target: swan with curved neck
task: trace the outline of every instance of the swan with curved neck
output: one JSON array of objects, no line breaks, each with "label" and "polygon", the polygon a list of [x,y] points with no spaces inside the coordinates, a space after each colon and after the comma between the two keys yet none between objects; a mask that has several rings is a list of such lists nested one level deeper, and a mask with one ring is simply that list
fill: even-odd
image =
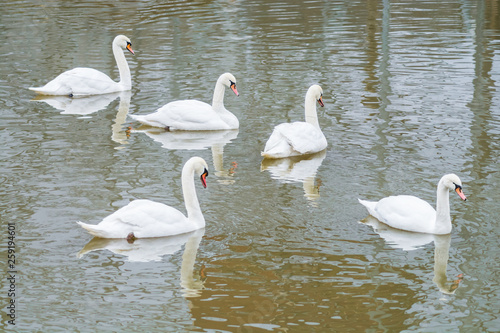
[{"label": "swan with curved neck", "polygon": [[118,68],[120,76],[120,82],[113,81],[109,76],[97,70],[90,68],[76,68],[67,71],[61,74],[51,81],[42,87],[30,87],[29,89],[39,94],[46,95],[69,96],[73,97],[103,94],[129,90],[131,89],[131,76],[129,67],[122,49],[125,49],[134,54],[131,45],[130,39],[123,35],[119,35],[114,38],[112,45],[112,49]]},{"label": "swan with curved neck", "polygon": [[377,202],[367,201],[358,199],[360,203],[366,207],[370,215],[382,222],[394,228],[408,231],[435,234],[449,234],[452,229],[449,202],[449,190],[455,191],[464,202],[467,199],[462,190],[462,184],[460,178],[454,174],[447,174],[442,177],[439,182],[437,188],[437,194],[436,209],[423,200],[414,196],[404,195],[392,196],[384,198]]},{"label": "swan with curved neck", "polygon": [[205,227],[205,220],[201,210],[195,189],[194,178],[194,174],[199,174],[203,187],[206,187],[206,178],[208,174],[208,167],[206,162],[200,157],[192,157],[185,164],[182,170],[182,189],[187,213],[187,217],[177,209],[160,203],[148,200],[135,200],[102,220],[99,224],[94,225],[78,222],[76,222],[94,236],[102,238],[125,238],[130,239],[141,238],[162,237],[180,234],[196,230]]},{"label": "swan with curved neck", "polygon": [[156,112],[146,115],[129,115],[134,119],[148,126],[164,128],[167,130],[184,130],[189,131],[218,130],[239,129],[239,122],[237,117],[225,108],[223,103],[225,88],[230,88],[238,97],[239,94],[236,88],[236,79],[231,73],[224,73],[218,79],[213,94],[212,105],[196,100],[182,100],[171,102],[158,109]]},{"label": "swan with curved neck", "polygon": [[320,128],[317,115],[316,104],[316,100],[322,108],[324,105],[322,98],[323,91],[319,85],[312,85],[307,91],[305,99],[305,122],[284,123],[276,126],[266,144],[264,150],[261,155],[266,158],[281,158],[293,156],[313,154],[324,150],[327,146],[327,142],[325,137]]}]

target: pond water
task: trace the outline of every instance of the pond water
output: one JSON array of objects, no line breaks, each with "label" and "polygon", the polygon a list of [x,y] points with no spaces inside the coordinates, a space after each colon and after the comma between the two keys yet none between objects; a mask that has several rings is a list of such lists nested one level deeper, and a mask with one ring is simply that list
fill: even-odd
[{"label": "pond water", "polygon": [[[500,6],[496,0],[410,1],[278,1],[256,0],[101,2],[43,0],[13,1],[3,4],[0,10],[0,139],[0,197],[2,257],[7,259],[8,227],[15,228],[15,267],[5,266],[2,280],[2,329],[22,332],[93,331],[202,332],[421,331],[500,332],[499,234],[500,166]],[[182,165],[192,156],[202,156],[210,166],[207,189],[196,187],[207,225],[202,231],[165,239],[142,239],[132,243],[94,239],[74,222],[95,223],[135,199],[152,199],[184,210],[180,179]],[[450,192],[452,234],[438,237],[399,232],[366,224],[367,212],[357,198],[373,200],[393,194],[414,194],[434,205],[437,181],[446,173],[459,174],[468,200],[464,202]],[[224,104],[240,119],[239,131],[195,134],[140,131],[127,114],[148,114],[170,101],[189,98],[210,102],[217,76],[230,71],[237,78],[238,98],[227,89]],[[76,67],[93,67],[119,80],[110,44],[118,33],[129,36],[136,55],[126,54],[132,77],[131,92],[83,99],[36,100],[28,87],[42,85],[64,71]],[[319,123],[328,141],[327,151],[309,158],[263,163],[260,154],[275,124],[304,120],[304,95],[311,84],[322,85],[325,107],[318,109]],[[15,295],[8,296],[12,285],[9,271],[15,271]],[[6,306],[15,301],[15,326]]]}]

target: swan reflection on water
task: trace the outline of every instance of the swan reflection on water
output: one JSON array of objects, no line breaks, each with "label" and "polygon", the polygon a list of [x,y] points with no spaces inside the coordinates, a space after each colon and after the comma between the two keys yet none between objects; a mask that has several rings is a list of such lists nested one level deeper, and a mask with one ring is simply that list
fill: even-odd
[{"label": "swan reflection on water", "polygon": [[145,238],[128,241],[125,239],[108,239],[95,237],[88,243],[84,247],[76,256],[81,259],[84,255],[94,251],[105,250],[127,257],[127,260],[131,262],[140,262],[161,261],[163,256],[173,254],[181,250],[183,245],[185,245],[182,257],[182,262],[180,272],[180,284],[184,297],[196,297],[200,296],[206,278],[203,267],[199,273],[193,274],[197,253],[201,240],[206,230],[203,228],[192,232],[174,236],[157,238]]},{"label": "swan reflection on water", "polygon": [[277,159],[264,159],[261,164],[261,171],[269,171],[273,179],[277,179],[284,182],[303,182],[304,195],[307,199],[313,202],[320,197],[319,189],[321,185],[320,181],[316,181],[316,177],[317,171],[326,156],[326,149],[318,153],[305,156],[299,156]]},{"label": "swan reflection on water", "polygon": [[237,166],[237,162],[232,162],[230,168],[225,169],[223,162],[223,149],[226,144],[237,138],[239,130],[198,131],[164,131],[166,130],[147,126],[142,126],[131,131],[133,133],[144,133],[155,141],[161,144],[163,148],[174,150],[203,150],[211,148],[215,173],[218,178],[217,181],[224,184],[234,184],[233,176]]},{"label": "swan reflection on water", "polygon": [[107,106],[118,97],[120,97],[120,101],[115,119],[111,129],[112,133],[111,139],[115,142],[121,145],[115,149],[121,149],[125,147],[123,145],[128,144],[129,131],[123,128],[123,125],[126,121],[130,106],[131,95],[131,91],[124,91],[122,92],[81,97],[57,96],[52,96],[38,95],[31,101],[39,101],[44,102],[55,108],[55,109],[62,110],[61,114],[68,114],[86,116],[109,107]]},{"label": "swan reflection on water", "polygon": [[120,92],[101,95],[96,95],[80,97],[58,96],[37,95],[31,101],[44,102],[56,109],[62,111],[61,114],[83,115],[88,115],[104,109],[115,99],[122,94],[128,94],[130,101],[130,91],[125,92]]},{"label": "swan reflection on water", "polygon": [[421,233],[411,232],[395,229],[379,221],[373,217],[370,216],[359,222],[371,226],[378,235],[385,240],[386,243],[393,248],[408,251],[412,251],[420,248],[427,244],[434,242],[435,247],[434,254],[434,276],[433,281],[442,293],[450,295],[454,294],[463,278],[462,274],[459,274],[455,280],[448,280],[446,273],[449,256],[449,251],[451,240],[451,234],[443,235],[437,235]]},{"label": "swan reflection on water", "polygon": [[131,95],[130,91],[120,92],[120,101],[118,109],[114,122],[112,126],[112,134],[111,139],[117,143],[121,145],[114,148],[118,150],[125,147],[124,145],[128,144],[128,139],[130,135],[130,130],[124,129],[124,125],[126,121],[130,106]]}]

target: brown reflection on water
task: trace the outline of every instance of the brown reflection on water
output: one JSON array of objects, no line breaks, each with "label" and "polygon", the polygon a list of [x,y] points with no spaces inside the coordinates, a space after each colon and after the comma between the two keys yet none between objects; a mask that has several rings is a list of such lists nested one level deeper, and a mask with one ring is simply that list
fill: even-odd
[{"label": "brown reflection on water", "polygon": [[366,48],[365,46],[366,63],[364,66],[367,76],[363,81],[366,92],[361,101],[365,107],[373,109],[379,109],[381,105],[379,96],[380,90],[380,79],[378,64],[379,60],[380,40],[380,20],[383,12],[378,7],[381,2],[374,0],[367,1],[367,11],[368,15],[366,21]]},{"label": "brown reflection on water", "polygon": [[191,312],[195,325],[209,329],[251,332],[260,327],[277,331],[297,330],[306,331],[316,328],[339,331],[396,328],[401,331],[407,328],[403,323],[413,316],[408,311],[415,302],[418,292],[404,283],[396,283],[384,280],[384,276],[400,276],[402,280],[408,280],[418,284],[423,283],[421,277],[407,270],[408,267],[394,267],[372,262],[364,255],[336,255],[317,252],[305,253],[312,249],[276,250],[261,255],[264,257],[253,257],[251,253],[266,251],[260,247],[258,251],[252,246],[233,246],[233,255],[216,259],[210,262],[205,271],[207,278],[201,297],[189,299]]},{"label": "brown reflection on water", "polygon": [[[498,135],[498,131],[494,130],[496,126],[492,122],[495,118],[494,112],[491,108],[493,98],[496,96],[495,80],[492,79],[493,59],[498,48],[485,36],[490,32],[485,26],[493,26],[498,28],[499,21],[498,14],[498,3],[494,3],[489,1],[486,6],[482,1],[478,3],[475,34],[476,41],[475,45],[474,64],[475,77],[473,81],[474,89],[473,97],[468,106],[474,114],[471,128],[472,138],[472,142],[470,152],[474,157],[471,172],[474,179],[485,179],[492,170],[488,170],[491,163],[495,161],[498,154],[500,136]],[[492,13],[496,12],[497,16],[490,16],[491,20],[485,20],[486,12],[491,10]]]}]

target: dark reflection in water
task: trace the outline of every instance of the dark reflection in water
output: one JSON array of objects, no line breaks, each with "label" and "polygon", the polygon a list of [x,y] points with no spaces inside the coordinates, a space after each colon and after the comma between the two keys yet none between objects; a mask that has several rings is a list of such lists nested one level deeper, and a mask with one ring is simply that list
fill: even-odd
[{"label": "dark reflection in water", "polygon": [[[497,1],[278,1],[252,0],[106,2],[17,0],[2,4],[0,26],[0,119],[0,170],[0,212],[2,227],[13,220],[17,225],[19,258],[18,331],[219,331],[240,332],[281,331],[495,331],[500,327],[498,274],[494,264],[498,257],[499,146],[500,7]],[[204,236],[181,244],[179,251],[163,252],[153,261],[131,261],[122,253],[95,250],[78,259],[75,255],[91,240],[74,222],[80,219],[94,223],[135,199],[145,198],[174,206],[181,205],[180,168],[193,155],[202,156],[211,167],[208,186],[199,196],[207,224]],[[452,171],[460,176],[469,199],[465,205],[453,205],[453,231],[450,238],[424,242],[415,248],[396,246],[390,239],[358,221],[367,213],[357,202],[358,197],[370,199],[396,194],[414,194],[432,203],[438,177]],[[224,70],[237,76],[240,97],[227,101],[227,106],[240,120],[240,131],[218,137],[138,133],[126,115],[150,113],[170,101],[186,98],[211,100],[214,80]],[[274,125],[303,117],[303,91],[316,82],[323,87],[325,106],[319,113],[329,149],[314,164],[315,184],[296,176],[262,172],[260,152]],[[79,66],[92,67],[119,78],[109,45],[117,33],[130,36],[136,55],[129,60],[133,88],[129,94],[77,107],[76,99],[53,104],[31,101],[34,96],[26,87],[39,85],[65,70]],[[5,330],[9,328],[5,308],[0,319]],[[276,172],[294,168],[285,162]],[[7,279],[1,279],[0,288],[7,291]],[[303,196],[310,189],[315,202]]]},{"label": "dark reflection in water", "polygon": [[[302,247],[302,243],[288,242],[279,246],[278,239],[268,240],[257,236],[252,240],[252,244],[247,246],[237,245],[230,246],[233,254],[212,261],[207,271],[206,289],[200,299],[193,299],[192,310],[197,326],[223,330],[238,327],[257,327],[261,326],[269,328],[287,327],[303,330],[316,326],[325,329],[347,330],[351,329],[362,330],[375,327],[388,328],[399,325],[411,316],[405,313],[412,305],[418,293],[408,288],[406,284],[423,283],[420,277],[408,271],[409,266],[398,268],[388,264],[382,265],[371,262],[370,258],[357,254],[334,254],[325,249],[311,253],[309,248]],[[369,281],[367,275],[382,278]],[[352,244],[346,243],[345,248],[353,248]],[[227,318],[224,322],[212,318]],[[391,312],[391,318],[385,316]]]}]

